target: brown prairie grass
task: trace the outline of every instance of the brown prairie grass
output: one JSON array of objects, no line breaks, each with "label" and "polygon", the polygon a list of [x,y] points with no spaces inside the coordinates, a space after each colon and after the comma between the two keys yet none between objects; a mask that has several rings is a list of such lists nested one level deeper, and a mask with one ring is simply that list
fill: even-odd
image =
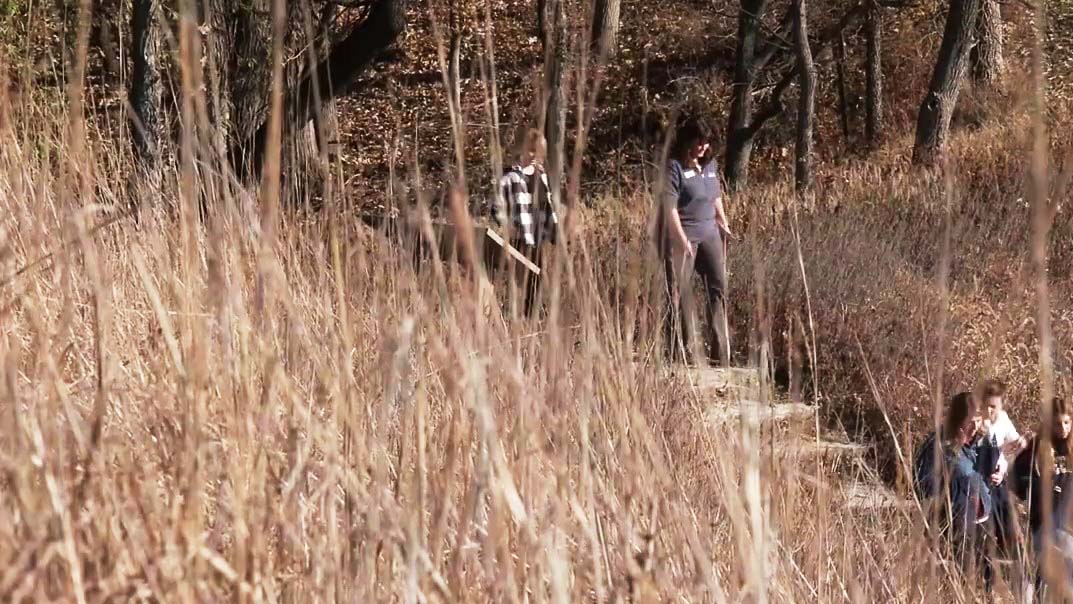
[{"label": "brown prairie grass", "polygon": [[[69,151],[63,135],[27,132],[30,122],[13,120],[12,143],[3,148],[4,252],[0,489],[0,599],[7,601],[551,601],[669,601],[917,599],[940,583],[931,559],[912,555],[915,523],[896,516],[851,517],[811,473],[770,465],[767,446],[745,456],[701,423],[704,401],[654,367],[634,365],[634,349],[654,340],[652,322],[625,323],[620,317],[655,315],[634,299],[614,300],[582,237],[560,274],[560,294],[543,323],[482,315],[466,280],[456,274],[414,273],[407,259],[335,210],[302,220],[283,213],[272,248],[264,253],[258,213],[237,197],[197,223],[174,176],[159,194],[160,205],[93,231],[123,206],[108,142],[93,139],[71,172],[55,162]],[[620,251],[627,258],[645,258],[642,237]],[[75,178],[87,178],[91,198],[68,187]],[[651,288],[637,276],[636,291]]]},{"label": "brown prairie grass", "polygon": [[[546,316],[538,322],[484,309],[468,276],[452,265],[427,265],[418,273],[406,257],[331,201],[315,216],[274,211],[280,193],[270,185],[254,192],[230,183],[214,150],[185,129],[186,152],[166,166],[163,183],[133,220],[125,210],[130,159],[125,144],[29,94],[2,105],[0,290],[0,601],[23,602],[653,602],[972,601],[979,587],[931,549],[919,511],[851,511],[841,506],[843,485],[868,480],[863,468],[846,477],[821,462],[779,463],[782,431],[712,430],[701,417],[707,401],[656,360],[660,279],[641,213],[578,210],[570,250],[560,248],[546,275]],[[1027,223],[1019,209],[996,215],[987,204],[1006,195],[987,174],[1021,180],[1024,152],[999,128],[986,166],[958,159],[965,182],[861,169],[826,189],[812,207],[787,205],[777,188],[735,201],[744,236],[732,268],[741,357],[753,358],[761,344],[778,347],[784,331],[814,334],[787,345],[809,347],[811,389],[827,415],[846,423],[851,404],[878,405],[881,418],[859,423],[878,441],[910,439],[904,409],[919,399],[927,417],[930,392],[975,375],[984,352],[1011,345],[973,309],[993,309],[992,323],[1031,333],[1018,318],[1032,302],[1016,293],[1031,286],[996,269],[1025,254],[1026,238],[976,252],[971,242],[1018,235]],[[937,332],[936,272],[949,266],[949,329]],[[958,208],[953,253],[939,254],[951,190]],[[1032,355],[1015,348],[993,366],[1028,363]],[[1012,380],[1018,397],[1032,392],[1029,378]],[[1055,300],[1057,342],[1065,307]],[[997,286],[968,288],[989,275]]]}]

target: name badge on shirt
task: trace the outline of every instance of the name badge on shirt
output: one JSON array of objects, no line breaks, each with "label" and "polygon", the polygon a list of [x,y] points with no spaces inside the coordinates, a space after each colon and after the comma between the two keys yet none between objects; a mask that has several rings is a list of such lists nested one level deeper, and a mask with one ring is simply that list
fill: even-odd
[{"label": "name badge on shirt", "polygon": [[683,177],[686,179],[692,178],[696,176],[696,171],[695,171],[691,169],[689,170],[685,170],[683,173]]}]

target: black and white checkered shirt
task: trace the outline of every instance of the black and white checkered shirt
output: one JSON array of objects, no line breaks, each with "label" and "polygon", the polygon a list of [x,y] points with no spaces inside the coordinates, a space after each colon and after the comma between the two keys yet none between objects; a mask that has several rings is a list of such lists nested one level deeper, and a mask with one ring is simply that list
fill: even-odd
[{"label": "black and white checkered shirt", "polygon": [[[515,233],[513,238],[530,247],[536,247],[539,242],[546,241],[555,242],[557,238],[558,220],[548,190],[548,180],[545,172],[536,170],[533,166],[523,168],[513,165],[500,179],[493,216],[497,225],[502,226],[509,221]],[[533,191],[539,191],[535,205]]]}]

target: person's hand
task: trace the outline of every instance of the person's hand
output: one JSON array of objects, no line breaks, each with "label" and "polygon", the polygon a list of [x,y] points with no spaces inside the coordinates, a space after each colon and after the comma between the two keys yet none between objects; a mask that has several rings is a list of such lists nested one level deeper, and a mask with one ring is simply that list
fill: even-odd
[{"label": "person's hand", "polygon": [[732,240],[736,238],[736,237],[730,229],[726,220],[725,217],[717,216],[716,223],[721,233],[724,237],[724,239],[728,239]]},{"label": "person's hand", "polygon": [[691,243],[686,239],[679,239],[678,244],[679,251],[681,252],[685,258],[692,258],[695,256],[695,252]]},{"label": "person's hand", "polygon": [[997,485],[1001,483],[1004,477],[1004,472],[1001,470],[996,470],[990,477],[990,481],[992,485]]}]

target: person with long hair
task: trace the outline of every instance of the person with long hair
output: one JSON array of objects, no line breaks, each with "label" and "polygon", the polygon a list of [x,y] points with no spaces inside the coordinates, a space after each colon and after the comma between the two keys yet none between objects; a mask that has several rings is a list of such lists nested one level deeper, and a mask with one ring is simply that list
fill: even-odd
[{"label": "person with long hair", "polygon": [[[1073,509],[1073,468],[1070,457],[1070,442],[1073,429],[1073,415],[1066,400],[1055,396],[1051,402],[1051,420],[1049,425],[1044,425],[1012,463],[1009,474],[1010,487],[1025,503],[1028,510],[1030,534],[1036,559],[1042,562],[1043,551],[1050,551],[1068,582],[1073,580],[1073,527],[1069,524]],[[1045,588],[1044,573],[1037,571],[1036,590]],[[1050,509],[1050,523],[1046,522],[1045,509]],[[1044,480],[1044,474],[1049,465],[1049,480]],[[1043,533],[1046,527],[1050,533]]]},{"label": "person with long hair", "polygon": [[955,395],[949,400],[940,429],[929,434],[917,449],[914,459],[914,485],[930,518],[939,528],[939,533],[963,567],[979,570],[988,590],[992,589],[994,573],[992,555],[997,534],[1003,530],[995,516],[996,509],[989,474],[984,472],[980,458],[995,456],[977,438],[983,426],[983,415],[978,398],[966,390]]},{"label": "person with long hair", "polygon": [[682,119],[673,134],[661,201],[658,228],[659,248],[664,261],[668,288],[668,303],[664,334],[672,356],[691,363],[694,359],[693,278],[699,275],[705,294],[706,338],[710,359],[724,366],[729,365],[730,357],[726,311],[726,240],[731,234],[722,201],[722,192],[716,163],[712,157],[712,130],[704,120],[691,116]]},{"label": "person with long hair", "polygon": [[921,499],[933,499],[949,509],[951,521],[955,530],[962,533],[989,518],[992,511],[990,492],[986,479],[978,470],[977,458],[979,451],[973,444],[982,423],[982,413],[978,402],[971,392],[960,392],[952,397],[948,404],[939,433],[930,433],[916,451],[914,484]]}]

